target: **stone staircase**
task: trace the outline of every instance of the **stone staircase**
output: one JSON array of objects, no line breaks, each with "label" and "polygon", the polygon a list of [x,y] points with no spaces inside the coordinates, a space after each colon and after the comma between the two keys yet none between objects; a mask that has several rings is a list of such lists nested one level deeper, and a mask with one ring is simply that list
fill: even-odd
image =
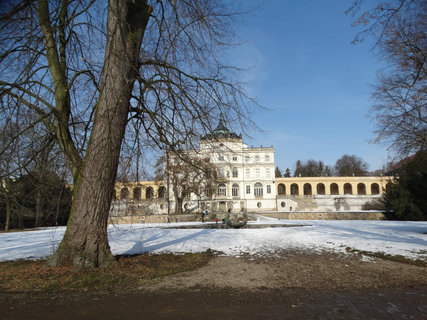
[{"label": "stone staircase", "polygon": [[297,207],[294,208],[293,211],[316,211],[314,210],[318,208],[318,206],[315,202],[313,196],[288,196],[287,198],[297,203]]}]

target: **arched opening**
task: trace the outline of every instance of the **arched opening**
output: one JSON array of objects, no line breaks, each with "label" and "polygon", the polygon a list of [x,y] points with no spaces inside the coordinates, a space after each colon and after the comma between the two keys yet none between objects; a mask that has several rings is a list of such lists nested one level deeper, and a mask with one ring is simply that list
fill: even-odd
[{"label": "arched opening", "polygon": [[291,195],[299,195],[299,189],[298,185],[294,183],[295,184],[291,184]]},{"label": "arched opening", "polygon": [[154,197],[154,189],[152,187],[148,187],[146,190],[146,199],[153,199]]},{"label": "arched opening", "polygon": [[366,195],[366,187],[364,183],[359,183],[357,186],[357,194],[360,195]]},{"label": "arched opening", "polygon": [[319,183],[318,185],[317,183],[316,191],[318,195],[325,195],[325,185],[323,183]]},{"label": "arched opening", "polygon": [[218,185],[218,191],[217,189],[218,196],[226,196],[226,185],[223,183],[222,183]]},{"label": "arched opening", "polygon": [[166,188],[163,186],[162,186],[158,188],[158,198],[165,198],[166,194]]},{"label": "arched opening", "polygon": [[278,195],[286,195],[286,186],[283,184],[279,184],[278,187]]},{"label": "arched opening", "polygon": [[262,197],[263,195],[263,185],[261,183],[257,182],[254,186],[254,195],[258,197]]},{"label": "arched opening", "polygon": [[352,185],[350,183],[346,183],[345,185],[344,183],[344,194],[353,194],[352,189]]},{"label": "arched opening", "polygon": [[128,199],[129,195],[129,191],[128,188],[123,188],[122,190],[121,188],[120,195],[120,199]]},{"label": "arched opening", "polygon": [[371,183],[371,194],[374,195],[378,195],[380,192],[379,185],[377,183],[373,183],[372,185]]},{"label": "arched opening", "polygon": [[232,187],[232,196],[234,197],[238,197],[239,195],[239,185],[237,184],[233,184]]},{"label": "arched opening", "polygon": [[141,188],[139,187],[137,187],[133,189],[133,199],[136,200],[140,200],[141,198],[141,193],[142,195]]},{"label": "arched opening", "polygon": [[339,193],[339,189],[337,184],[336,183],[332,183],[330,186],[330,194],[333,195],[338,195]]},{"label": "arched opening", "polygon": [[304,195],[312,195],[312,187],[310,183],[305,183],[303,186]]}]

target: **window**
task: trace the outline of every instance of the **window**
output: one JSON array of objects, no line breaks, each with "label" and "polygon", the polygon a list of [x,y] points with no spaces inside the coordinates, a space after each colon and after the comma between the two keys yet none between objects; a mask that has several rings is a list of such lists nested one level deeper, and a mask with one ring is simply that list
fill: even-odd
[{"label": "window", "polygon": [[258,182],[258,183],[255,184],[254,188],[254,192],[255,196],[259,196],[259,197],[263,196],[263,188],[262,184]]},{"label": "window", "polygon": [[250,168],[246,168],[245,171],[246,177],[249,178],[250,176]]},{"label": "window", "polygon": [[237,184],[233,184],[232,187],[232,196],[234,197],[238,197],[239,195],[239,185]]},{"label": "window", "polygon": [[218,187],[218,195],[221,196],[226,196],[226,185],[224,184],[219,184]]},{"label": "window", "polygon": [[271,172],[270,168],[266,168],[265,171],[266,177],[269,178],[271,177]]},{"label": "window", "polygon": [[255,171],[255,177],[259,178],[260,176],[260,168],[256,168]]},{"label": "window", "polygon": [[211,188],[207,188],[205,191],[207,197],[211,198],[213,193],[212,189]]},{"label": "window", "polygon": [[220,161],[224,161],[224,155],[218,155],[218,160]]},{"label": "window", "polygon": [[246,185],[246,194],[250,194],[251,192],[251,190],[249,189],[251,189],[250,186],[251,185]]},{"label": "window", "polygon": [[233,156],[233,161],[237,161],[238,160],[237,156]]},{"label": "window", "polygon": [[255,161],[259,161],[260,160],[259,155],[255,155]]},{"label": "window", "polygon": [[223,178],[225,177],[225,173],[224,168],[218,168],[218,177]]},{"label": "window", "polygon": [[257,205],[258,208],[261,208],[262,205],[261,202],[258,202]]},{"label": "window", "polygon": [[286,204],[283,200],[281,203],[281,207],[283,208],[287,205]]},{"label": "window", "polygon": [[267,194],[271,194],[271,185],[268,185],[266,186],[267,190]]},{"label": "window", "polygon": [[249,162],[250,161],[250,157],[251,156],[247,155],[245,157],[245,162]]},{"label": "window", "polygon": [[265,154],[265,161],[268,162],[270,161],[270,155],[269,154]]},{"label": "window", "polygon": [[238,176],[238,170],[235,166],[232,170],[232,174],[233,178],[237,178]]}]

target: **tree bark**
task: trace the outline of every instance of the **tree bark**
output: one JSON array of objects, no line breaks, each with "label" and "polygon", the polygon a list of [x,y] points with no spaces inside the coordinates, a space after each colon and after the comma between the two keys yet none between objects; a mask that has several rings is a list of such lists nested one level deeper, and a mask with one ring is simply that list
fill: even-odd
[{"label": "tree bark", "polygon": [[111,265],[115,260],[111,253],[108,241],[107,228],[108,218],[120,153],[121,145],[125,132],[130,99],[134,83],[138,73],[138,60],[144,33],[152,8],[143,0],[136,1],[110,0],[107,24],[107,40],[103,71],[99,98],[92,131],[84,160],[80,171],[74,183],[74,192],[71,213],[66,232],[60,246],[48,262],[48,266],[72,265],[76,268],[90,268]]},{"label": "tree bark", "polygon": [[176,202],[175,209],[175,214],[182,214],[183,197],[176,197],[176,199],[175,204]]}]

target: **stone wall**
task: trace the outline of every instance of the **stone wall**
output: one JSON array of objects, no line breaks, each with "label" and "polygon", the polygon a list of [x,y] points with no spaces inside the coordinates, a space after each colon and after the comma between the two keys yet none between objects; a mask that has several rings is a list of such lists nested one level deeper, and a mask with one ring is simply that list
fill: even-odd
[{"label": "stone wall", "polygon": [[385,219],[384,212],[380,211],[339,211],[335,212],[327,211],[319,212],[321,211],[312,212],[305,211],[301,212],[274,212],[257,213],[260,215],[277,219],[294,220],[381,220]]},{"label": "stone wall", "polygon": [[381,199],[382,195],[314,195],[310,196],[278,196],[277,201],[277,211],[286,212],[299,211],[316,212],[314,211],[322,212],[337,211],[335,212],[346,211],[362,211],[365,203]]},{"label": "stone wall", "polygon": [[[290,220],[382,220],[386,218],[382,211],[347,211],[332,212],[328,211],[322,212],[306,212],[308,211],[298,212],[268,212],[256,213],[259,215],[277,219]],[[168,223],[168,215],[153,215],[143,216],[132,215],[134,216],[110,217],[109,220],[109,224],[126,224],[149,223]],[[181,215],[170,215],[170,222],[188,222],[199,221],[201,217],[199,214],[183,214]],[[215,221],[215,215],[210,214],[210,217],[205,220],[207,221]],[[217,219],[221,220],[220,215]]]},{"label": "stone wall", "polygon": [[[109,216],[109,224],[126,224],[149,223],[168,223],[168,214],[157,214],[155,215],[141,215],[119,216]],[[202,216],[198,214],[192,214],[172,215],[174,214],[170,215],[169,214],[170,222],[187,222],[198,221]]]}]

